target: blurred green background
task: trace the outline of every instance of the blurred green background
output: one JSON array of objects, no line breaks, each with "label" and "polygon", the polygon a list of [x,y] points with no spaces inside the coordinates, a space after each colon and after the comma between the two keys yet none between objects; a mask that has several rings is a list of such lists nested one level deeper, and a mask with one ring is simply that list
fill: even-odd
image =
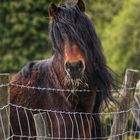
[{"label": "blurred green background", "polygon": [[[10,73],[19,71],[23,65],[32,60],[45,59],[52,55],[52,53],[48,41],[48,21],[49,23],[48,14],[48,6],[51,1],[57,3],[61,0],[0,0],[0,72],[10,72]],[[86,12],[92,21],[100,38],[103,45],[104,51],[109,67],[114,70],[117,74],[121,75],[125,73],[126,68],[132,68],[140,70],[140,0],[85,0],[86,8]]]}]

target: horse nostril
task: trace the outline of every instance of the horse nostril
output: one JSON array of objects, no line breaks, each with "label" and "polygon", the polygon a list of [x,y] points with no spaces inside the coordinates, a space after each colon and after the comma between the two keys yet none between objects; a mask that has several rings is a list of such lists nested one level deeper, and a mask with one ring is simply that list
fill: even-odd
[{"label": "horse nostril", "polygon": [[84,65],[82,61],[78,61],[77,64],[77,68],[80,72],[81,71],[84,69]]},{"label": "horse nostril", "polygon": [[66,62],[65,65],[66,70],[69,72],[70,72],[71,67],[71,63],[70,62]]}]

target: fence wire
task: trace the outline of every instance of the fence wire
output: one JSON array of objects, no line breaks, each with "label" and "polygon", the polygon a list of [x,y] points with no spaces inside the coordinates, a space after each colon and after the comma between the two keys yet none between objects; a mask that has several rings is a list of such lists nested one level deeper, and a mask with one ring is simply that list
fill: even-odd
[{"label": "fence wire", "polygon": [[[138,108],[132,107],[129,109],[124,111],[114,112],[116,111],[108,112],[95,113],[73,112],[60,111],[52,110],[27,108],[27,107],[10,103],[0,108],[0,132],[3,136],[4,140],[80,140],[78,139],[83,140],[81,139],[88,140],[121,140],[119,139],[126,140],[136,140],[140,139],[140,109]],[[125,129],[123,132],[118,132],[117,129],[112,131],[116,131],[115,135],[111,133],[111,129],[113,124],[113,118],[117,116],[120,116],[122,113],[122,116],[127,116],[127,114],[132,114],[130,115],[129,116],[129,120]],[[11,85],[13,86],[17,86],[23,88],[29,88],[35,90],[51,90],[47,88],[33,87],[32,87],[21,85]],[[98,132],[98,128],[97,117],[99,117],[101,121],[101,132]],[[14,115],[16,122],[11,121],[13,116],[10,116],[10,110],[14,111]],[[9,86],[12,83],[7,83],[9,84],[0,85],[0,88]],[[4,123],[5,117],[8,121],[8,125]],[[125,121],[126,117],[122,117],[120,121]],[[8,126],[10,130],[7,132],[6,127]],[[134,90],[134,88],[130,88],[126,90]],[[20,121],[24,118],[24,122]],[[102,133],[100,137],[98,133]],[[13,122],[15,127],[13,129]],[[61,91],[60,89],[58,90],[57,88],[57,91]],[[7,133],[10,133],[8,137]],[[54,88],[53,91],[55,90]],[[114,91],[113,89],[112,92]]]},{"label": "fence wire", "polygon": [[[72,91],[77,92],[84,92],[82,93],[89,92],[90,93],[96,91],[96,92],[100,92],[105,91],[105,89],[101,90],[95,90],[81,89],[83,90],[75,89],[61,89],[49,88],[45,88],[39,87],[31,86],[20,84],[10,83],[6,83],[8,84],[2,84],[1,83],[0,88],[9,86],[13,86],[21,88],[25,88],[34,90],[45,91],[43,90],[47,91],[51,91],[62,92],[74,92]],[[123,89],[121,88],[117,89],[113,89],[109,91],[113,92],[119,92]],[[125,88],[125,90],[140,90],[135,88],[137,87],[132,87],[130,88]]]}]

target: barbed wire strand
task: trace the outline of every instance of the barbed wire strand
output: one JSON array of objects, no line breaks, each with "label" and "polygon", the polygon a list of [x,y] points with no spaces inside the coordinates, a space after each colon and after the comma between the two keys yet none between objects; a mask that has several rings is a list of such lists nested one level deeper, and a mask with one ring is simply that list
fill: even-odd
[{"label": "barbed wire strand", "polygon": [[[94,90],[82,89],[83,90],[75,89],[60,89],[52,88],[48,88],[42,87],[44,88],[40,87],[30,86],[19,84],[8,83],[6,84],[2,84],[1,83],[0,88],[9,86],[13,86],[21,88],[25,88],[35,90],[45,91],[49,91],[64,92],[90,92],[88,93],[92,92],[96,92],[94,91],[98,92],[102,92],[106,90],[104,89],[105,90],[100,90],[96,89],[98,90]],[[112,92],[119,92],[125,89],[126,90],[140,90],[140,89],[135,87],[125,88],[122,87],[122,88],[109,90]]]}]

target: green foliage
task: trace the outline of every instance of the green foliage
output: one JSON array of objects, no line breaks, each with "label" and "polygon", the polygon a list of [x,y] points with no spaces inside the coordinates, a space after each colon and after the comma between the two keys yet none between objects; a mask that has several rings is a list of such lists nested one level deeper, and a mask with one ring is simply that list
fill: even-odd
[{"label": "green foliage", "polygon": [[126,0],[123,8],[121,12],[115,17],[114,18],[110,26],[109,25],[107,29],[106,27],[106,36],[104,39],[104,41],[105,51],[108,57],[108,61],[111,68],[113,68],[116,72],[120,74],[124,73],[125,69],[127,68],[131,68],[140,70],[140,64],[139,66],[140,58],[140,39],[139,41],[140,35],[140,7],[140,0]]},{"label": "green foliage", "polygon": [[88,0],[90,1],[86,1],[87,7],[87,12],[89,16],[93,22],[96,28],[99,35],[102,39],[103,41],[104,31],[107,25],[108,26],[112,21],[114,16],[118,14],[121,10],[123,6],[125,0],[96,0],[92,1],[94,0]]},{"label": "green foliage", "polygon": [[[48,21],[49,23],[48,14],[48,6],[51,1],[56,3],[61,0],[27,0],[18,1],[16,0],[1,0],[0,3],[0,57],[0,72],[12,72],[17,71],[25,64],[29,61],[39,59],[44,59],[48,58],[51,54],[51,50],[48,43]],[[140,19],[140,0],[85,0],[87,13],[93,22],[98,33],[101,39],[105,52],[105,56],[107,57],[107,61],[109,65],[115,72],[122,75],[126,68],[131,68],[140,69],[139,60],[140,62]],[[60,1],[66,1],[62,0]]]},{"label": "green foliage", "polygon": [[0,1],[0,54],[1,57],[0,62],[0,71],[3,72],[11,72],[16,71],[28,61],[38,59],[43,59],[47,58],[50,54],[50,51],[48,43],[48,4],[52,1],[50,0],[24,0],[20,1],[12,0],[8,0],[4,1]]},{"label": "green foliage", "polygon": [[126,68],[132,68],[140,70],[140,64],[139,66],[140,56],[140,39],[139,41],[140,35],[140,7],[140,0],[93,0],[95,1],[90,0],[86,2],[88,8],[90,8],[86,10],[88,10],[88,14],[92,20],[103,45],[108,64],[115,72],[122,75],[125,72]]}]

